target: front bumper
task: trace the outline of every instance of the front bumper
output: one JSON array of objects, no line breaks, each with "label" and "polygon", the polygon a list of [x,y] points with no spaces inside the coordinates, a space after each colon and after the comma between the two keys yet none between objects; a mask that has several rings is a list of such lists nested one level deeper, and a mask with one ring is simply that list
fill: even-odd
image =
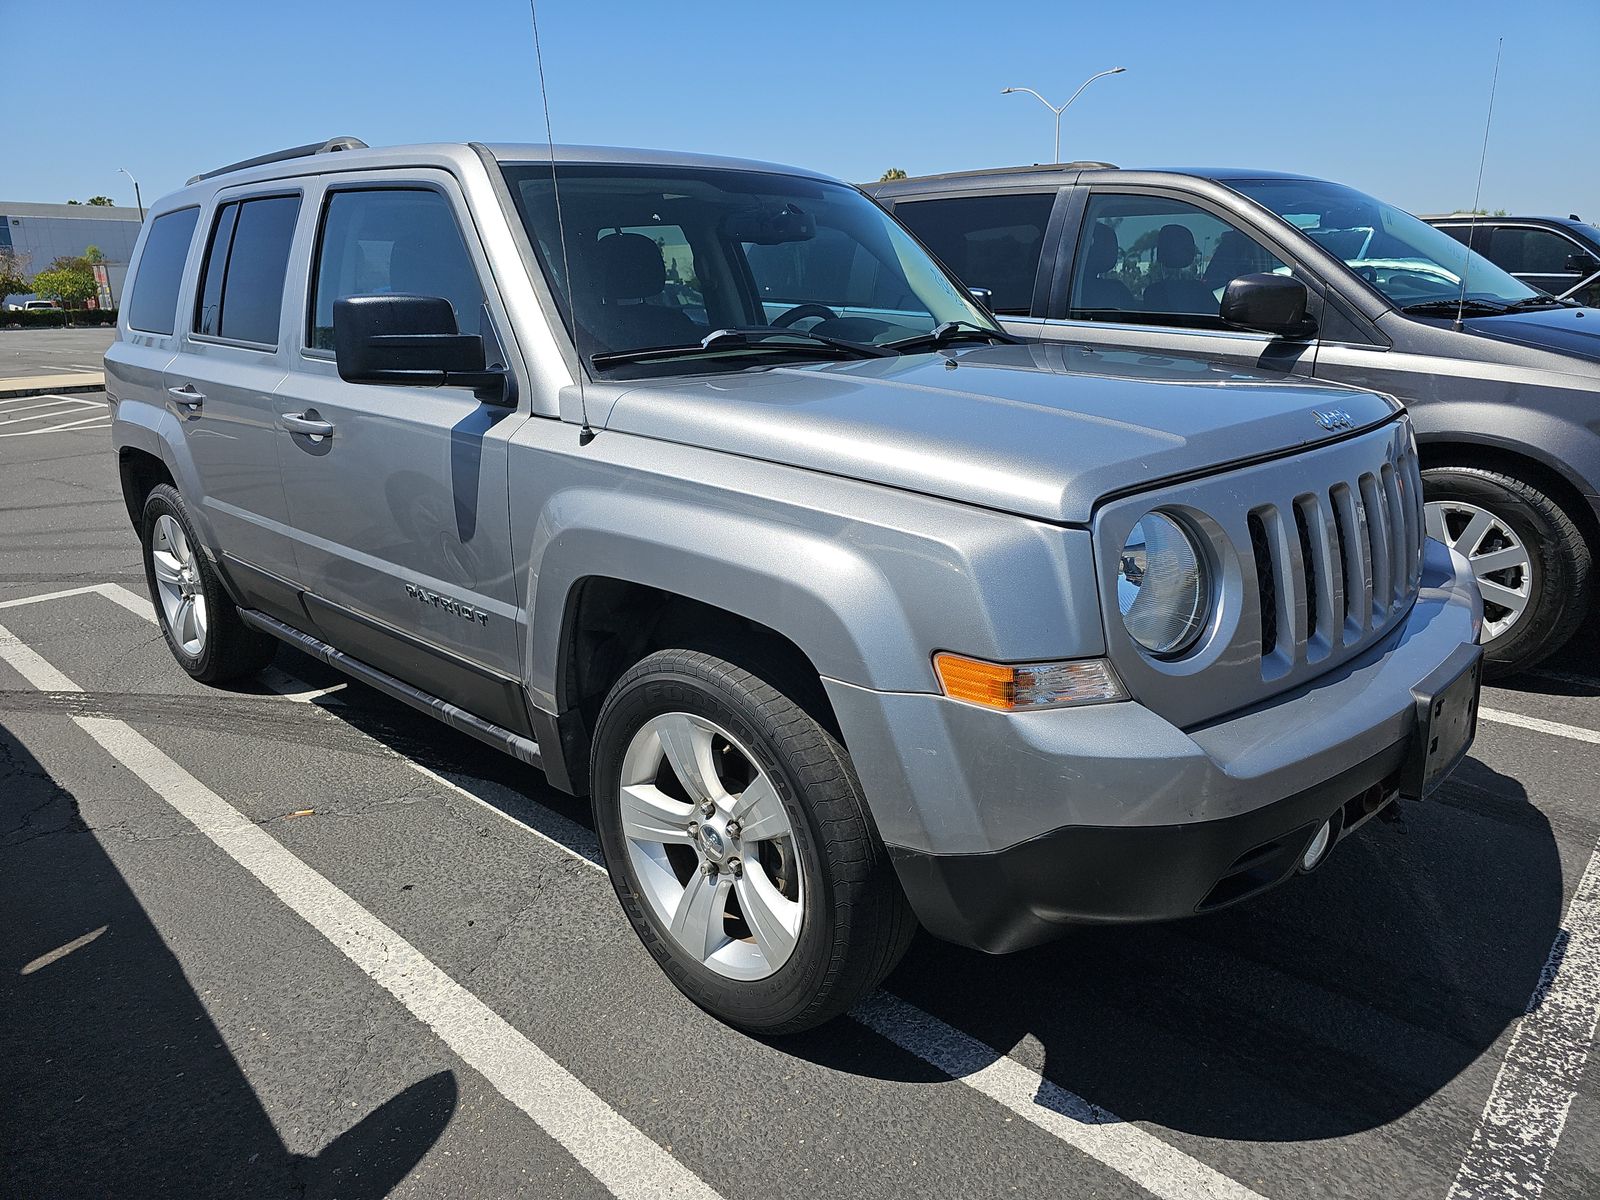
[{"label": "front bumper", "polygon": [[1183,731],[1135,702],[1007,715],[921,693],[879,693],[830,681],[829,692],[881,835],[917,915],[932,933],[959,943],[1001,953],[1048,940],[1070,923],[1167,919],[1231,904],[1288,878],[1318,826],[1332,817],[1346,834],[1394,799],[1418,720],[1412,689],[1475,637],[1482,605],[1468,566],[1441,543],[1429,541],[1424,556],[1421,592],[1405,621],[1371,649],[1327,674],[1258,707]]}]

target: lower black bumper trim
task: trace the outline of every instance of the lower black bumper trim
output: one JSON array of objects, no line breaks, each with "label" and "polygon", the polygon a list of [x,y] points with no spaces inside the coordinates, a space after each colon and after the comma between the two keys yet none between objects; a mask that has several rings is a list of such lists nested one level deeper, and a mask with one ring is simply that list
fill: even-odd
[{"label": "lower black bumper trim", "polygon": [[1173,919],[1222,908],[1265,891],[1292,876],[1307,845],[1324,821],[1334,820],[1337,837],[1346,836],[1395,799],[1397,782],[1410,744],[1408,738],[1317,785],[1250,812],[1219,820],[1164,826],[1069,826],[994,853],[941,855],[891,845],[887,848],[910,902],[926,929],[943,939],[994,953],[1008,953],[1060,937],[1071,924],[1140,922]]}]

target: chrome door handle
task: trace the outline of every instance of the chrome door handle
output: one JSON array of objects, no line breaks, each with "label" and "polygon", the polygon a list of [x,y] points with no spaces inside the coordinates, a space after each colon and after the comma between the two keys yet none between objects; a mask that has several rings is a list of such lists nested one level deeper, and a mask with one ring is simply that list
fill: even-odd
[{"label": "chrome door handle", "polygon": [[199,409],[204,402],[206,397],[195,389],[193,385],[187,383],[180,387],[170,386],[166,389],[168,393],[191,410]]},{"label": "chrome door handle", "polygon": [[286,413],[280,418],[285,429],[292,433],[301,434],[314,437],[331,437],[335,430],[332,423],[317,419],[309,419],[302,413]]}]

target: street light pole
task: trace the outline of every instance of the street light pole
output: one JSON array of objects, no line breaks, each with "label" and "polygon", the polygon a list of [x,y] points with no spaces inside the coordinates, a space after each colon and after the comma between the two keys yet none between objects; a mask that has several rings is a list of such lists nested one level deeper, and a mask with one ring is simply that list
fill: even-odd
[{"label": "street light pole", "polygon": [[118,168],[118,171],[128,177],[135,189],[136,201],[140,214],[141,224],[144,222],[145,214],[139,185],[136,179],[124,168]]},{"label": "street light pole", "polygon": [[1055,137],[1054,162],[1060,163],[1060,134],[1062,114],[1083,92],[1091,83],[1100,78],[1125,72],[1126,67],[1116,67],[1095,74],[1088,78],[1066,102],[1058,107],[1050,104],[1043,96],[1033,89],[1024,87],[1005,87],[1000,94],[1025,93],[1032,95],[1052,111],[1055,116]]}]

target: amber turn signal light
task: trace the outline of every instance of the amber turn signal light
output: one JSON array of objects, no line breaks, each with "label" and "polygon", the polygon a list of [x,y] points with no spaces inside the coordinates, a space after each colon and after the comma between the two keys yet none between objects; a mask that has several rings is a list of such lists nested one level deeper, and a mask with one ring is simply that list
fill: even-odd
[{"label": "amber turn signal light", "polygon": [[1003,711],[1023,711],[1044,708],[1109,702],[1128,699],[1128,694],[1108,662],[1101,658],[1030,664],[998,664],[943,652],[934,655],[934,667],[944,694],[949,698]]}]

